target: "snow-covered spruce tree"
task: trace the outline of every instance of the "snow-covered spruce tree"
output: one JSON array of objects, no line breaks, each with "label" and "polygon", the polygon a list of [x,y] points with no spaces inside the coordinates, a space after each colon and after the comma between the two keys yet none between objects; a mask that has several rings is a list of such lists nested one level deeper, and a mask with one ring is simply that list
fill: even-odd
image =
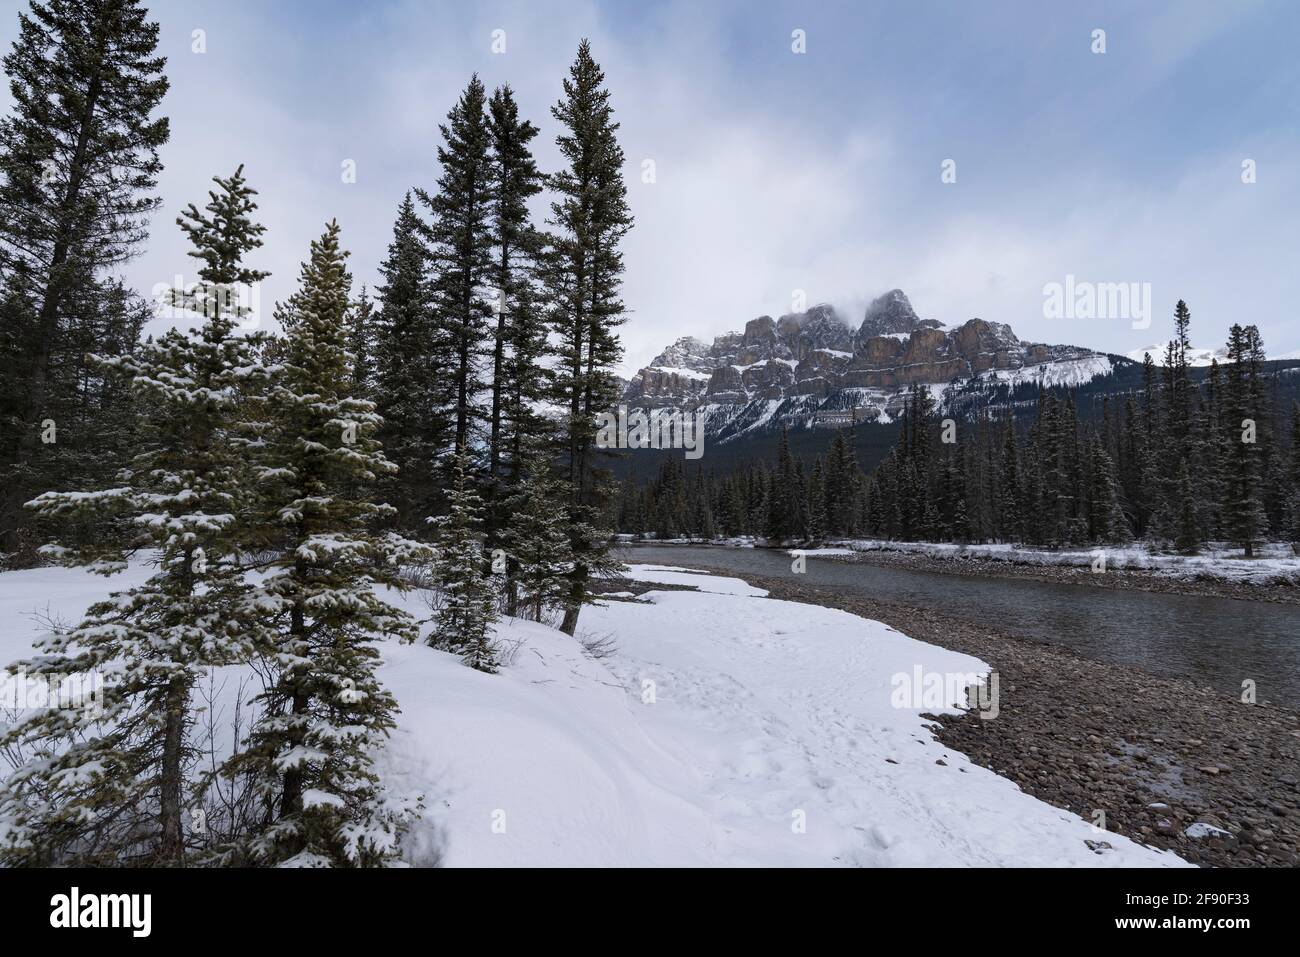
[{"label": "snow-covered spruce tree", "polygon": [[244,254],[261,245],[262,227],[252,221],[254,192],[245,185],[241,169],[228,179],[219,179],[203,213],[191,205],[178,221],[194,247],[190,255],[202,262],[196,287],[174,291],[172,303],[207,317],[198,331],[171,330],[132,356],[104,360],[103,364],[123,373],[148,413],[141,430],[141,447],[117,487],[92,493],[44,493],[30,504],[44,516],[73,517],[95,510],[112,510],[128,518],[135,532],[127,541],[102,541],[74,552],[53,548],[51,554],[68,562],[92,560],[97,571],[121,570],[130,552],[152,549],[157,570],[148,582],[93,605],[80,626],[46,640],[37,657],[16,666],[33,675],[98,674],[104,678],[102,708],[40,710],[5,734],[4,745],[24,749],[30,759],[4,783],[0,815],[11,819],[2,854],[10,864],[180,864],[185,856],[183,822],[192,752],[189,735],[191,690],[206,668],[244,659],[261,636],[241,562],[247,528],[240,513],[249,490],[242,407],[260,379],[254,342],[233,332],[245,309],[231,291],[267,275],[242,265]]},{"label": "snow-covered spruce tree", "polygon": [[613,573],[618,564],[609,555],[612,536],[601,525],[603,509],[612,492],[608,471],[598,464],[596,415],[611,408],[620,393],[614,371],[622,351],[616,328],[623,322],[624,306],[619,296],[624,268],[619,244],[632,225],[622,168],[624,159],[602,70],[592,57],[589,42],[583,39],[564,85],[564,97],[551,110],[563,129],[556,141],[566,165],[547,182],[555,196],[548,222],[553,230],[545,268],[549,301],[559,352],[553,399],[566,414],[561,452],[569,501],[567,521],[574,560],[569,576],[570,589],[561,630],[574,635],[582,606],[593,600],[589,581]]},{"label": "snow-covered spruce tree", "polygon": [[416,638],[416,624],[408,614],[384,601],[377,587],[403,588],[402,565],[428,559],[428,548],[396,535],[372,530],[393,508],[370,502],[356,490],[393,469],[373,436],[381,423],[370,401],[353,397],[352,360],[347,349],[350,281],[336,223],[330,222],[302,267],[300,288],[280,312],[286,327],[266,404],[267,437],[253,455],[258,485],[257,509],[264,524],[281,528],[283,549],[270,561],[255,598],[273,630],[262,647],[273,671],[246,749],[230,761],[223,772],[250,785],[264,809],[261,830],[216,853],[217,861],[287,866],[376,866],[393,858],[407,818],[400,806],[388,801],[373,768],[373,755],[394,725],[396,702],[376,679],[376,637]]},{"label": "snow-covered spruce tree", "polygon": [[546,608],[561,601],[567,593],[567,575],[572,561],[567,530],[563,485],[551,473],[551,466],[544,448],[534,443],[526,451],[515,493],[504,501],[509,520],[501,535],[513,563],[512,584],[518,589],[518,601],[534,621],[542,621]]},{"label": "snow-covered spruce tree", "polygon": [[[85,376],[78,339],[94,330],[110,309],[117,284],[105,272],[132,257],[147,235],[148,219],[160,202],[153,193],[161,166],[157,151],[168,139],[168,120],[154,114],[168,89],[163,58],[156,55],[159,28],[138,0],[39,0],[18,17],[17,34],[4,62],[13,103],[11,114],[0,119],[0,358],[5,375],[0,376],[0,549],[11,552],[20,544],[32,515],[21,506],[33,493],[69,481],[66,459],[54,454],[97,434],[103,422],[114,426],[117,409],[99,406],[95,379]],[[129,322],[122,329],[131,335],[97,340],[93,351],[103,355],[125,353],[136,344]],[[57,442],[46,444],[43,422],[53,419],[62,434]],[[80,462],[90,465],[101,447],[91,442]]]},{"label": "snow-covered spruce tree", "polygon": [[481,532],[483,507],[481,498],[473,485],[467,452],[463,450],[455,456],[448,514],[431,519],[436,528],[436,556],[432,564],[434,584],[440,594],[429,642],[435,648],[460,654],[468,664],[478,670],[493,673],[499,664],[492,638],[492,622],[496,620],[494,586],[488,571]]}]

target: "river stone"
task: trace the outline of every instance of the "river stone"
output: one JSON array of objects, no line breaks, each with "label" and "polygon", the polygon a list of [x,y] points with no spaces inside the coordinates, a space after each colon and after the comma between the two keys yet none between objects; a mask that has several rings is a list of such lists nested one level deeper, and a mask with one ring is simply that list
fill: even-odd
[{"label": "river stone", "polygon": [[1209,839],[1229,840],[1234,837],[1230,832],[1205,822],[1195,822],[1186,828],[1183,833],[1192,840]]}]

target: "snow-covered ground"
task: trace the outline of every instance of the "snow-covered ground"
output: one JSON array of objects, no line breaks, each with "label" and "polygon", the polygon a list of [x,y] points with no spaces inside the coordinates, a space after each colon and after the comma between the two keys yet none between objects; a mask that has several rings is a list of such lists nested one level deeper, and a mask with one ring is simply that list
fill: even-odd
[{"label": "snow-covered ground", "polygon": [[[583,612],[581,628],[588,638],[613,637],[616,647],[606,658],[590,658],[579,642],[545,626],[517,620],[501,621],[497,636],[511,651],[508,667],[494,677],[471,671],[452,656],[418,645],[383,644],[381,679],[396,695],[403,713],[379,768],[392,787],[425,795],[426,811],[410,842],[413,862],[455,865],[799,865],[977,865],[1180,866],[1183,860],[1095,829],[1075,815],[1043,803],[935,741],[921,712],[955,712],[963,676],[988,672],[984,664],[844,612],[770,599],[742,581],[660,566],[633,566],[629,575],[644,582],[696,585],[700,591],[653,590],[636,601],[607,601]],[[137,567],[110,581],[78,570],[46,569],[0,574],[0,660],[25,657],[41,627],[32,612],[76,620],[94,598],[144,578],[148,570]],[[229,709],[237,681],[229,679],[216,705]],[[413,613],[426,613],[418,596],[403,598]]]},{"label": "snow-covered ground", "polygon": [[804,550],[805,554],[827,556],[869,551],[898,551],[949,559],[978,559],[1029,565],[1093,567],[1101,556],[1106,570],[1145,570],[1180,578],[1210,578],[1256,584],[1283,582],[1300,582],[1300,560],[1289,544],[1274,543],[1256,547],[1256,558],[1244,559],[1240,548],[1221,546],[1206,548],[1198,555],[1154,554],[1142,545],[1108,545],[1068,550],[1037,549],[1007,544],[956,544],[867,540],[830,541],[827,548]]}]

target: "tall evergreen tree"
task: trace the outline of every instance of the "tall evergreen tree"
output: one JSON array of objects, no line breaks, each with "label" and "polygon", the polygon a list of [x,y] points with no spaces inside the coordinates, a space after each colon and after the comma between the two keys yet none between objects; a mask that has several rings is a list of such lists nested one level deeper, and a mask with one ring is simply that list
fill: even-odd
[{"label": "tall evergreen tree", "polygon": [[1227,371],[1224,406],[1228,444],[1223,509],[1228,532],[1243,548],[1246,558],[1253,557],[1255,545],[1266,531],[1268,522],[1261,499],[1261,467],[1260,440],[1264,427],[1261,389],[1259,382],[1259,364],[1262,360],[1262,348],[1257,329],[1234,324],[1230,329],[1227,350],[1230,361]]},{"label": "tall evergreen tree", "polygon": [[820,458],[815,462],[808,484],[807,515],[807,535],[810,540],[816,542],[823,540],[827,532],[827,521],[823,464]]},{"label": "tall evergreen tree", "polygon": [[[104,316],[103,305],[121,288],[103,273],[131,258],[147,235],[148,218],[160,202],[153,192],[161,166],[157,151],[168,140],[168,120],[153,115],[167,90],[163,58],[156,56],[158,29],[138,0],[35,0],[28,14],[19,14],[18,35],[4,62],[15,107],[0,123],[0,350],[5,372],[0,392],[0,550],[14,551],[28,517],[22,507],[33,491],[67,479],[49,453],[58,445],[42,442],[43,423],[65,413],[79,386],[80,355],[72,350]],[[124,317],[119,319],[115,336],[94,343],[97,353],[123,354],[134,346],[139,327]],[[94,434],[97,422],[113,421],[97,415],[92,421],[64,422],[65,439]],[[82,403],[79,410],[88,414],[104,411]]]},{"label": "tall evergreen tree", "polygon": [[[509,85],[495,89],[489,104],[488,129],[491,142],[491,186],[492,217],[490,235],[497,325],[494,335],[491,390],[492,394],[489,434],[489,475],[494,482],[500,477],[507,438],[512,383],[507,378],[508,374],[528,376],[531,370],[508,362],[508,351],[512,345],[528,347],[529,331],[534,335],[544,327],[532,283],[540,239],[529,220],[528,200],[542,190],[542,176],[531,154],[530,143],[539,130],[521,117]],[[532,328],[515,331],[520,326]]]},{"label": "tall evergreen tree", "polygon": [[1187,554],[1194,554],[1198,549],[1200,537],[1200,528],[1189,466],[1185,458],[1180,464],[1177,485],[1177,505],[1178,523],[1175,543],[1178,549]]},{"label": "tall evergreen tree", "polygon": [[427,549],[394,534],[370,530],[392,507],[371,504],[360,490],[393,468],[374,437],[380,423],[370,400],[357,398],[347,343],[350,283],[336,222],[330,222],[301,269],[300,286],[284,313],[289,319],[274,382],[265,405],[270,432],[254,451],[260,526],[280,529],[282,547],[268,563],[255,599],[273,630],[259,648],[274,665],[247,748],[231,761],[224,773],[245,779],[263,806],[262,826],[236,847],[222,849],[218,859],[282,866],[372,866],[393,857],[404,822],[401,812],[388,804],[373,768],[373,755],[395,723],[396,703],[374,675],[380,657],[372,642],[381,637],[416,638],[415,620],[381,598],[383,587],[401,589],[400,564],[427,558]]},{"label": "tall evergreen tree", "polygon": [[483,368],[492,303],[488,297],[492,278],[492,170],[490,154],[491,136],[485,111],[485,89],[476,74],[439,128],[444,141],[436,153],[442,170],[433,195],[419,188],[415,193],[433,217],[424,229],[434,267],[434,306],[439,323],[446,334],[453,361],[449,371],[453,392],[454,447],[457,455],[470,447],[471,436],[485,417],[477,402],[486,385]]},{"label": "tall evergreen tree", "polygon": [[434,310],[430,261],[420,236],[420,223],[409,192],[399,206],[392,239],[379,271],[383,281],[377,289],[380,308],[376,311],[373,350],[373,398],[383,423],[378,436],[388,458],[398,466],[396,474],[381,481],[382,497],[396,508],[399,527],[409,531],[424,527],[424,519],[435,510],[441,496],[434,474],[452,438],[450,346],[446,332],[438,327]]},{"label": "tall evergreen tree", "polygon": [[1004,516],[1001,525],[1001,537],[1003,541],[1018,542],[1023,540],[1023,522],[1021,488],[1014,418],[1009,418],[1006,425],[1001,464],[1002,510]]},{"label": "tall evergreen tree", "polygon": [[[498,548],[511,517],[506,502],[519,487],[525,445],[532,449],[550,427],[540,408],[549,391],[549,371],[542,360],[547,348],[547,327],[537,288],[537,264],[543,240],[529,219],[528,201],[541,191],[543,178],[531,154],[531,143],[539,130],[521,117],[510,86],[496,88],[488,104],[488,129],[491,142],[491,267],[496,325],[493,337],[485,519],[485,538],[489,551]],[[514,614],[518,592],[517,565],[513,558],[507,561],[507,612]]]},{"label": "tall evergreen tree", "polygon": [[618,385],[613,370],[622,353],[617,333],[625,308],[619,297],[623,265],[619,244],[632,225],[622,170],[623,157],[603,72],[591,56],[589,43],[584,39],[564,84],[564,97],[551,111],[564,129],[556,139],[566,167],[551,177],[549,186],[557,197],[551,206],[551,246],[547,260],[547,284],[560,357],[555,382],[555,400],[566,411],[562,455],[569,500],[568,526],[573,563],[569,576],[570,589],[561,629],[574,634],[581,607],[592,599],[588,581],[613,570],[608,533],[597,526],[609,493],[609,477],[596,461],[596,416],[617,401]]},{"label": "tall evergreen tree", "polygon": [[773,543],[778,545],[792,538],[796,534],[795,505],[797,486],[794,460],[790,451],[787,430],[783,428],[778,441],[775,467],[771,479],[770,493],[767,501],[768,509],[764,533]]}]

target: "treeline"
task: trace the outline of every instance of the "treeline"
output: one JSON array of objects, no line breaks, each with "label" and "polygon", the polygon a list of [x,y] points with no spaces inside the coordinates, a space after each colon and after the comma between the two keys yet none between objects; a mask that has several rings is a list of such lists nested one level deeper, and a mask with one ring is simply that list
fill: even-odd
[{"label": "treeline", "polygon": [[[166,305],[201,322],[139,342],[149,306],[111,274],[144,244],[168,122],[154,114],[167,88],[157,29],[137,0],[33,1],[6,62],[15,112],[0,121],[0,307],[3,317],[3,526],[6,564],[59,561],[113,574],[144,552],[150,576],[93,606],[79,625],[55,622],[38,655],[10,667],[36,679],[107,674],[111,679],[70,706],[37,711],[0,733],[0,751],[15,768],[0,785],[0,860],[9,865],[195,864],[369,866],[391,861],[413,810],[386,793],[371,760],[395,721],[396,703],[376,678],[376,637],[417,638],[420,623],[383,595],[427,583],[435,599],[428,641],[488,673],[499,667],[490,624],[502,611],[541,619],[554,609],[571,635],[595,579],[610,569],[612,479],[598,460],[594,414],[616,399],[622,238],[631,225],[615,121],[601,70],[583,41],[552,113],[564,168],[545,176],[531,156],[538,128],[521,117],[508,85],[489,94],[475,75],[442,123],[436,184],[411,190],[400,204],[378,287],[355,295],[339,225],[331,220],[307,252],[295,294],[275,307],[279,332],[244,332],[249,288],[268,276],[254,261],[264,233],[242,165],[178,218],[196,265],[196,281],[170,292]],[[263,681],[254,725],[202,772],[193,714],[198,684],[214,666],[250,664]],[[534,223],[528,204],[545,191],[550,215]]]},{"label": "treeline", "polygon": [[838,431],[825,455],[817,457],[810,469],[791,453],[786,432],[782,429],[775,463],[755,461],[722,476],[702,468],[688,469],[679,458],[665,457],[654,478],[642,484],[632,470],[621,486],[617,515],[620,532],[640,537],[650,535],[660,539],[684,537],[712,539],[722,537],[755,536],[782,542],[865,535],[868,527],[868,484],[857,461],[851,430]]},{"label": "treeline", "polygon": [[1032,423],[984,415],[974,422],[940,418],[926,389],[913,387],[906,401],[897,442],[871,476],[863,475],[852,454],[851,437],[841,431],[809,468],[791,458],[783,434],[775,464],[756,463],[723,478],[700,471],[687,475],[679,461],[664,462],[657,476],[642,488],[633,478],[624,484],[618,519],[623,532],[660,537],[754,535],[781,542],[857,536],[906,541],[1019,543],[1049,547],[1142,541],[1192,554],[1209,542],[1234,542],[1250,557],[1261,540],[1300,540],[1300,406],[1280,410],[1275,385],[1264,372],[1265,353],[1257,327],[1232,325],[1224,367],[1214,360],[1202,382],[1193,381],[1188,360],[1190,312],[1181,300],[1175,310],[1175,333],[1159,367],[1146,356],[1143,388],[1117,404],[1105,399],[1099,423],[1081,422],[1072,395],[1040,390]]}]

